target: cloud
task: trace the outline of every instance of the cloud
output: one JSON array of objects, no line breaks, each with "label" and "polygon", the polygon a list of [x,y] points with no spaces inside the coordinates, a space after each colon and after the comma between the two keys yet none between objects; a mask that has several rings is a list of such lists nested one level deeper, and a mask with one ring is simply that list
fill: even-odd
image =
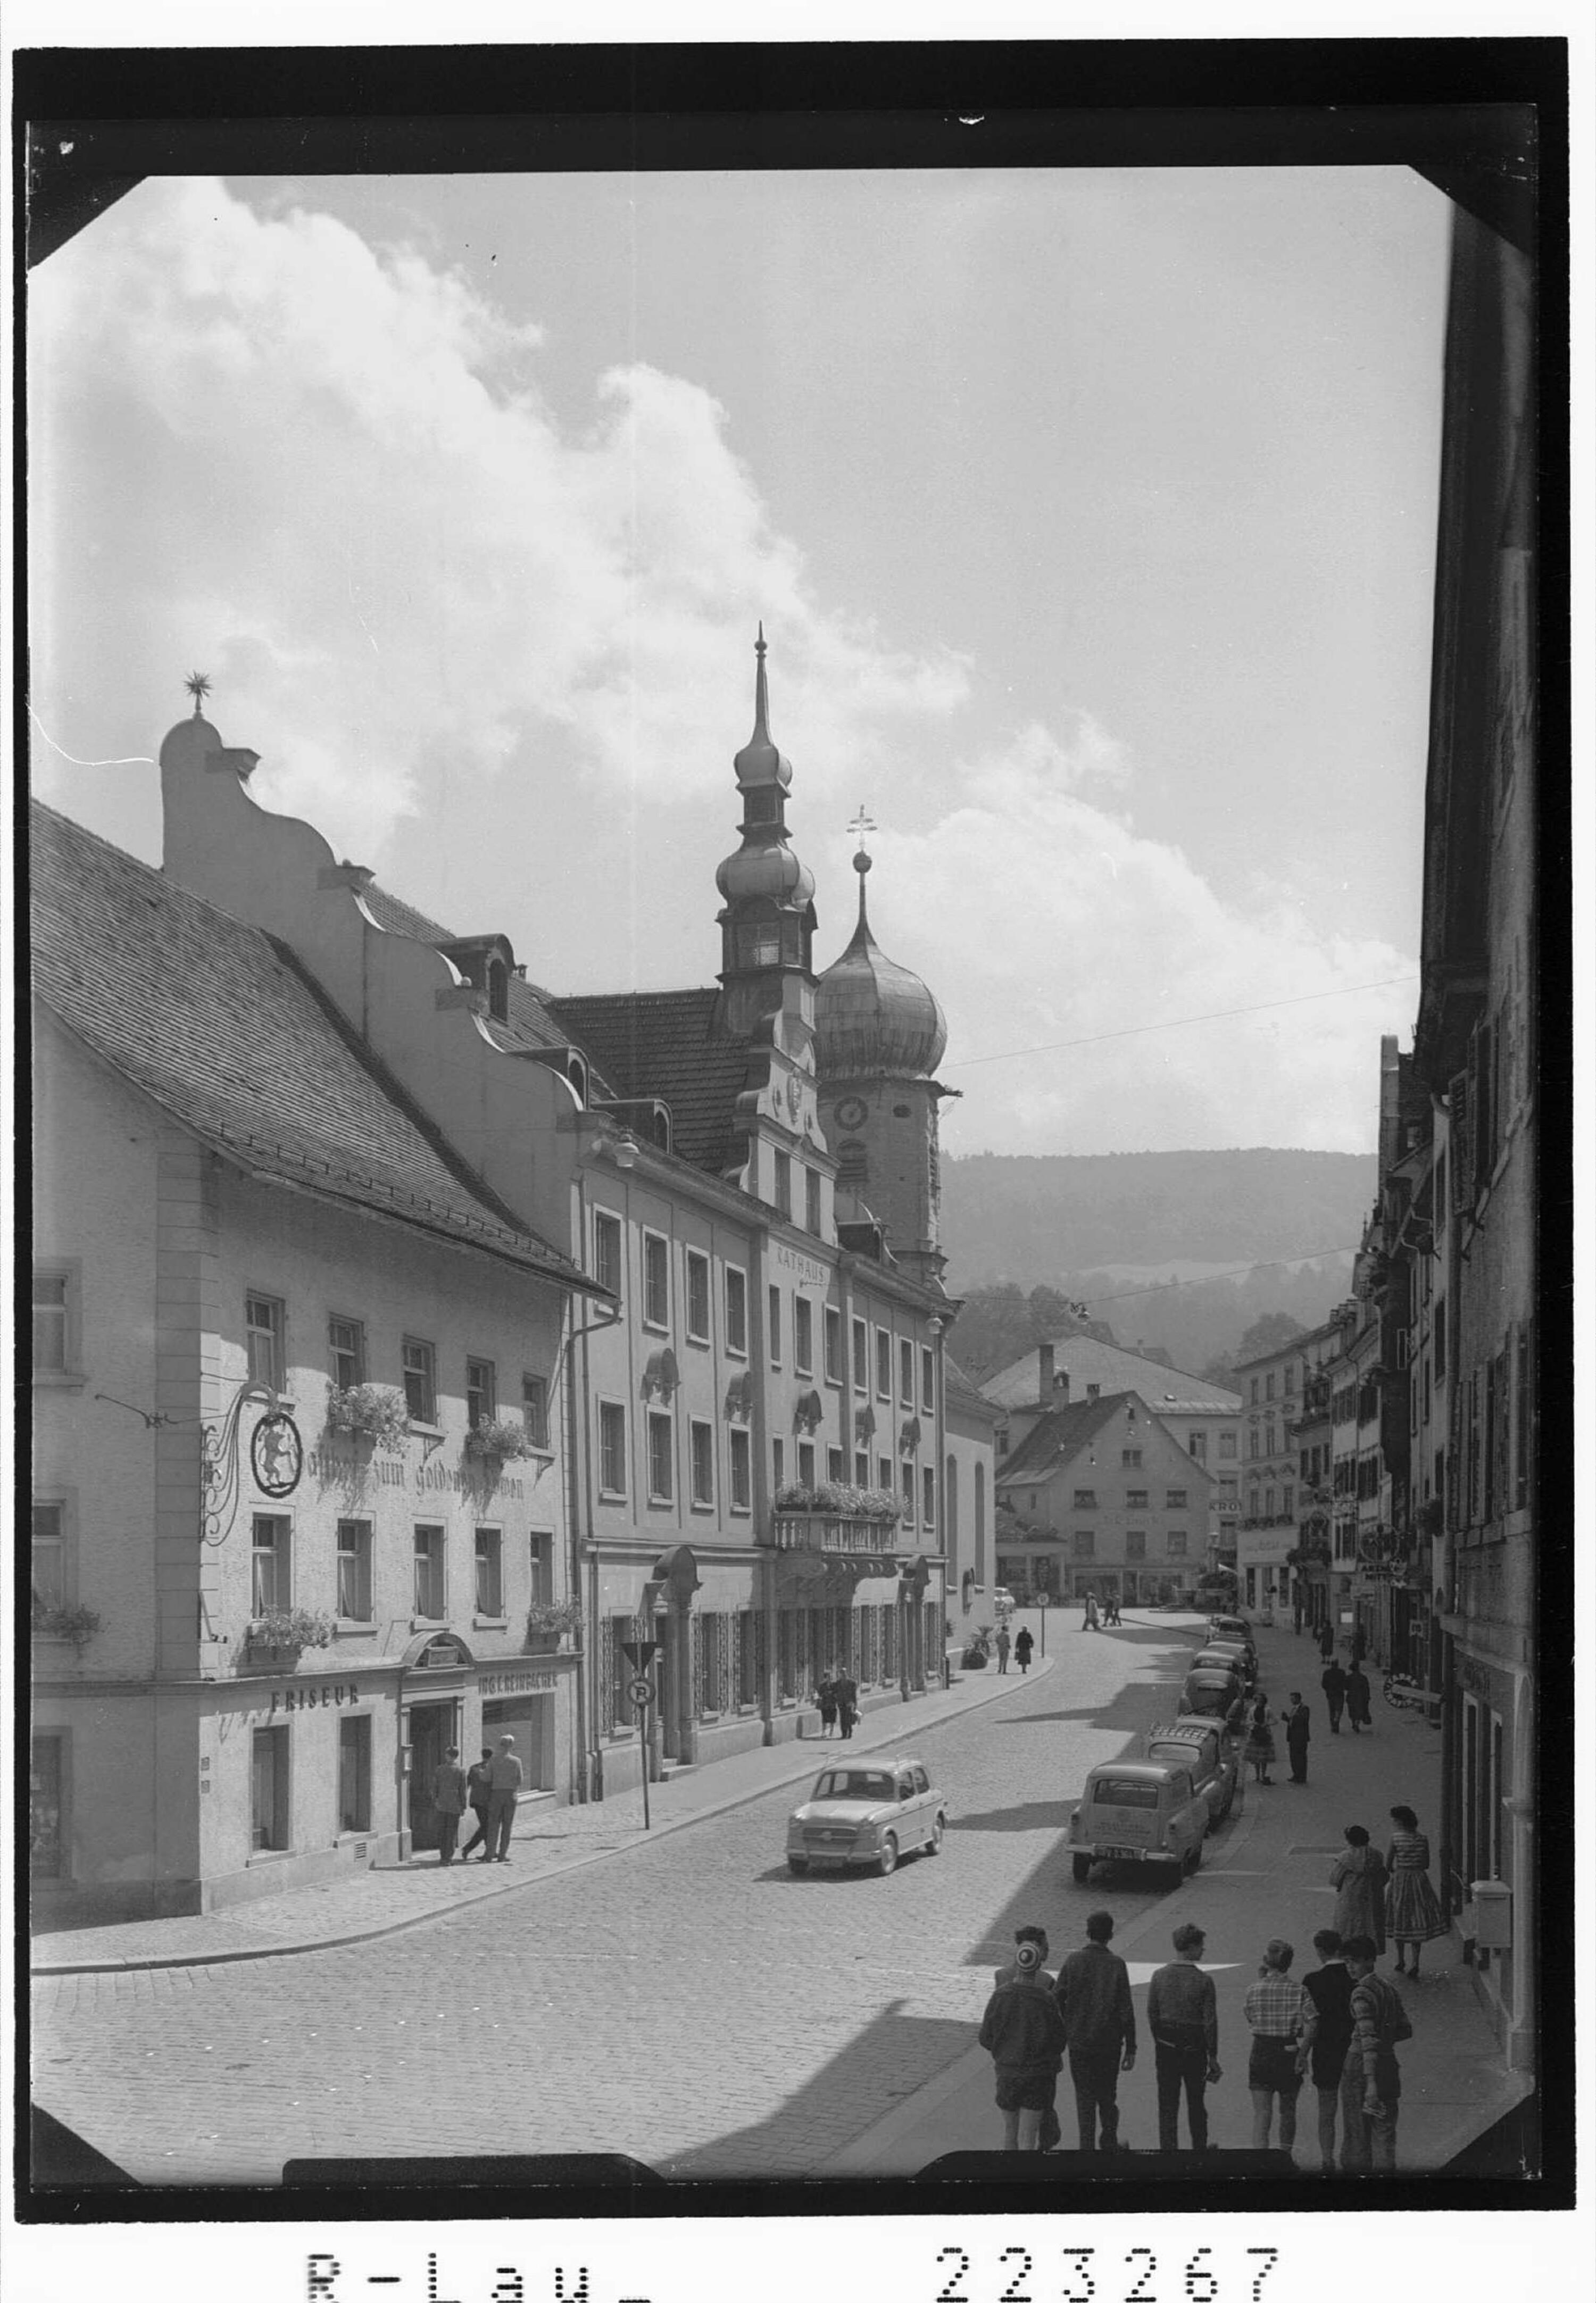
[{"label": "cloud", "polygon": [[[924,974],[946,1009],[950,1034],[942,1076],[964,1098],[943,1108],[949,1150],[1109,1152],[1175,1143],[1196,1148],[1261,1143],[1366,1151],[1375,1133],[1380,1033],[1411,1032],[1416,983],[1364,992],[1351,988],[1416,974],[1414,959],[1379,939],[1317,936],[1296,906],[1225,899],[1174,846],[1137,831],[1123,814],[1082,792],[1083,769],[1105,745],[1120,778],[1125,765],[1101,730],[1081,748],[1034,726],[961,769],[962,799],[919,834],[881,834],[870,890],[872,926],[890,956]],[[1189,1020],[1285,1001],[1255,1014],[1203,1022]]]},{"label": "cloud", "polygon": [[795,544],[773,531],[751,476],[729,446],[727,413],[697,384],[639,364],[598,378],[589,426],[562,430],[538,392],[538,328],[511,324],[465,282],[410,249],[376,250],[339,222],[300,207],[267,218],[213,182],[166,181],[144,184],[40,272],[30,303],[30,392],[37,552],[34,679],[41,719],[82,755],[150,747],[181,705],[175,682],[193,662],[214,673],[217,724],[264,755],[254,789],[266,805],[314,814],[334,841],[376,865],[399,819],[446,806],[454,780],[500,776],[556,758],[604,795],[646,781],[654,799],[694,799],[726,784],[728,668],[745,679],[753,619],[763,614],[779,654],[779,713],[806,730],[811,787],[851,787],[905,721],[949,713],[967,694],[967,669],[952,655],[909,655],[815,600]]}]

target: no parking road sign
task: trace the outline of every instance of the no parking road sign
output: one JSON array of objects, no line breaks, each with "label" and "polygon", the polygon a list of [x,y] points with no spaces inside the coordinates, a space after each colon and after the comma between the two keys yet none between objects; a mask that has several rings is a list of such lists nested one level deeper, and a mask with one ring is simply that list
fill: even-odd
[{"label": "no parking road sign", "polygon": [[1051,1603],[1050,1595],[1046,1590],[1043,1590],[1038,1592],[1036,1603],[1039,1608],[1045,1610]]},{"label": "no parking road sign", "polygon": [[642,1675],[629,1681],[628,1693],[634,1706],[644,1708],[653,1701],[654,1691],[652,1681]]}]

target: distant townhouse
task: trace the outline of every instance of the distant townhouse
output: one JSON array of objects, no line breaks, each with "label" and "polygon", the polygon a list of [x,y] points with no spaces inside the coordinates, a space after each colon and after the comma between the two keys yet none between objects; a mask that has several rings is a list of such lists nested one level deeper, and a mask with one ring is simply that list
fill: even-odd
[{"label": "distant townhouse", "polygon": [[1135,1393],[1117,1392],[1045,1411],[999,1467],[997,1486],[1005,1520],[999,1542],[998,1581],[1017,1592],[1046,1592],[1051,1599],[1080,1599],[1087,1590],[1144,1605],[1194,1599],[1205,1567],[1210,1474],[1193,1461],[1178,1433]]}]

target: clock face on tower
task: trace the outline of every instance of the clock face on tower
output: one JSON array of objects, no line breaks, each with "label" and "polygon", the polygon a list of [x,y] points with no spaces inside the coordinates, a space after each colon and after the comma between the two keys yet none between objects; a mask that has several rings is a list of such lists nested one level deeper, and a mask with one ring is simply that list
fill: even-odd
[{"label": "clock face on tower", "polygon": [[840,1099],[836,1107],[836,1118],[840,1126],[847,1129],[856,1128],[863,1125],[867,1117],[867,1107],[864,1100],[855,1094]]}]

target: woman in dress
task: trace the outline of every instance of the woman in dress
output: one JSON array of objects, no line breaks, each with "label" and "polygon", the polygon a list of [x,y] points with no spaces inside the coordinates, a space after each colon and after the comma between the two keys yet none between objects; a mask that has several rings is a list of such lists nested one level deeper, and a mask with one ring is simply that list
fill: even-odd
[{"label": "woman in dress", "polygon": [[[1396,1805],[1389,1811],[1394,1826],[1385,1862],[1389,1875],[1386,1928],[1396,1945],[1395,1973],[1418,1975],[1422,1944],[1449,1936],[1449,1926],[1428,1878],[1430,1851],[1426,1836],[1419,1830],[1415,1811],[1405,1805]],[[1411,1952],[1411,1966],[1406,1957]]]},{"label": "woman in dress", "polygon": [[831,1667],[822,1675],[816,1687],[815,1699],[820,1713],[823,1738],[830,1736],[838,1724],[838,1701],[834,1674]]},{"label": "woman in dress", "polygon": [[1366,1936],[1375,1944],[1377,1955],[1383,1955],[1386,1947],[1385,1911],[1387,1876],[1385,1864],[1379,1852],[1371,1845],[1369,1831],[1356,1824],[1345,1828],[1346,1852],[1338,1858],[1329,1877],[1329,1884],[1338,1891],[1333,1926],[1341,1937]]},{"label": "woman in dress", "polygon": [[1253,1766],[1255,1781],[1269,1785],[1273,1780],[1268,1771],[1277,1757],[1267,1699],[1260,1692],[1253,1708],[1250,1718],[1245,1756]]}]

